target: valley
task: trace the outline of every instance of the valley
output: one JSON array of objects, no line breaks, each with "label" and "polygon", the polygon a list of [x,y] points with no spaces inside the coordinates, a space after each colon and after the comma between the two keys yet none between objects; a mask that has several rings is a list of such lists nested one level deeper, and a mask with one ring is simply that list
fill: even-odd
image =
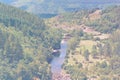
[{"label": "valley", "polygon": [[[120,9],[119,0],[110,0],[102,1],[104,0],[98,1],[89,1],[80,0],[82,1],[77,0],[73,1],[74,0],[66,1],[61,0],[56,1],[52,0],[37,0],[33,1],[29,0],[24,1],[22,0],[0,0],[1,1],[11,5],[7,5],[0,2],[0,80],[120,80],[120,13]],[[86,6],[84,5],[89,4]]]},{"label": "valley", "polygon": [[[65,71],[65,73],[69,74],[70,78],[73,80],[102,80],[106,79],[107,80],[120,79],[119,75],[119,71],[117,74],[110,72],[111,60],[112,58],[108,56],[113,55],[114,55],[110,49],[113,49],[111,45],[112,44],[108,42],[110,41],[112,35],[113,35],[112,33],[108,33],[100,31],[99,31],[93,27],[89,26],[91,25],[85,24],[88,23],[90,21],[91,23],[98,20],[102,18],[104,14],[103,15],[101,10],[96,10],[91,12],[87,16],[86,18],[86,14],[84,18],[84,15],[81,20],[80,18],[80,22],[78,17],[73,17],[77,14],[79,14],[79,12],[73,13],[68,16],[70,17],[67,17],[63,15],[59,15],[55,17],[49,19],[44,22],[50,27],[58,28],[62,29],[70,35],[72,36],[70,40],[69,38],[67,45],[68,43],[68,48],[66,58],[65,56],[65,61],[63,65],[63,71]],[[55,80],[59,80],[60,79],[55,79]],[[105,69],[107,68],[108,70]],[[72,19],[71,17],[72,15]],[[60,75],[59,73],[58,75]],[[60,78],[60,76],[58,77]],[[104,52],[105,51],[107,52]],[[107,53],[109,54],[106,54]],[[119,63],[118,64],[119,66]],[[62,80],[62,77],[61,78]]]}]

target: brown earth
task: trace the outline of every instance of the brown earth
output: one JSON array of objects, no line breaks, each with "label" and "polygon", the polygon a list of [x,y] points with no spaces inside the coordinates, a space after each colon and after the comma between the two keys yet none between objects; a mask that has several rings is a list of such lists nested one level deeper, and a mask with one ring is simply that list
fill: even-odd
[{"label": "brown earth", "polygon": [[66,72],[61,72],[59,73],[54,73],[52,76],[52,80],[71,80],[70,77],[70,75],[65,73]]},{"label": "brown earth", "polygon": [[88,16],[90,20],[95,20],[101,18],[101,12],[103,11],[99,10],[96,10],[96,11],[90,14],[88,15],[90,16]]}]

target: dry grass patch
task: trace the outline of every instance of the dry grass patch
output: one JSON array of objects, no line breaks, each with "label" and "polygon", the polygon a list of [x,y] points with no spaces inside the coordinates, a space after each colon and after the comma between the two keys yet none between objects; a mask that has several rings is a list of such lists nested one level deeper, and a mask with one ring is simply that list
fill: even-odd
[{"label": "dry grass patch", "polygon": [[81,40],[79,46],[80,44],[80,47],[76,49],[80,51],[81,49],[82,53],[83,53],[87,48],[91,53],[93,45],[97,45],[97,42],[92,40]]}]

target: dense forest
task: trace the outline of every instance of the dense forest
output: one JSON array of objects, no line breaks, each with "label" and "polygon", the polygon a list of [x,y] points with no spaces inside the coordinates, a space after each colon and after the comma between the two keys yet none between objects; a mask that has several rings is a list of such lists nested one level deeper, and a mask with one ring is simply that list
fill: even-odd
[{"label": "dense forest", "polygon": [[59,43],[60,43],[61,35],[61,30],[50,28],[45,25],[43,20],[39,19],[38,17],[26,12],[10,6],[0,3],[0,80],[31,80],[34,78],[38,78],[42,80],[51,80],[51,75],[50,66],[49,64],[52,59],[52,57],[51,53],[52,49],[60,48]]}]

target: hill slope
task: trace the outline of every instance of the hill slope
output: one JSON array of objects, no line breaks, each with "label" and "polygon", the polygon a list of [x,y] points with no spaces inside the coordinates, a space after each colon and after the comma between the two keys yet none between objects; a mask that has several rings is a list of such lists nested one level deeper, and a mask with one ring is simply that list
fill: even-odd
[{"label": "hill slope", "polygon": [[96,0],[25,0],[27,1],[21,0],[0,0],[2,2],[6,2],[4,3],[10,4],[17,7],[27,10],[29,12],[31,12],[39,14],[49,14],[47,13],[51,14],[62,13],[68,11],[74,11],[82,9],[89,9],[87,8],[91,9],[89,8],[102,7],[104,5],[119,4],[120,2],[120,0],[98,0],[100,1]]},{"label": "hill slope", "polygon": [[88,27],[93,28],[98,31],[106,33],[110,33],[115,30],[119,28],[120,28],[120,17],[119,12],[120,14],[119,10],[120,12],[120,6],[112,6],[108,7],[102,10],[98,9],[83,10],[69,13],[62,14],[55,17],[51,18],[47,20],[46,19],[46,24],[48,24],[50,26],[61,28],[66,29],[64,30],[69,30],[73,29],[82,28],[85,26],[90,26]]},{"label": "hill slope", "polygon": [[51,74],[50,67],[48,63],[52,59],[51,50],[53,48],[59,48],[59,47],[61,32],[60,30],[54,29],[47,27],[44,23],[44,21],[33,15],[26,12],[10,6],[6,5],[0,3],[0,66],[0,80],[31,80],[34,78],[38,78],[44,80],[50,80],[51,78]]}]

